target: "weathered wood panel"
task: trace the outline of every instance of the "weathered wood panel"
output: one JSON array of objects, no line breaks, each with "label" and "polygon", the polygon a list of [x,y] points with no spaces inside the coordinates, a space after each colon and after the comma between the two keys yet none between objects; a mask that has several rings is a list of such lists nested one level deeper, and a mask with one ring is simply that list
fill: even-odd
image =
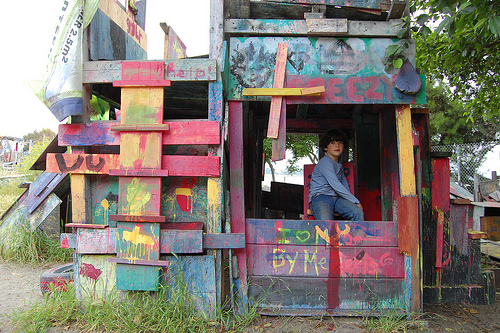
[{"label": "weathered wood panel", "polygon": [[358,316],[362,314],[375,315],[384,310],[398,311],[405,308],[404,291],[404,281],[400,279],[374,278],[331,278],[327,279],[315,278],[281,277],[277,278],[267,277],[251,277],[249,285],[249,297],[256,300],[264,308],[288,314],[287,310],[300,310],[302,314],[307,310],[307,313],[337,315],[351,315]]},{"label": "weathered wood panel", "polygon": [[218,234],[204,234],[203,239],[203,247],[206,249],[240,249],[245,248],[245,234],[241,233],[220,233]]},{"label": "weathered wood panel", "polygon": [[203,252],[203,230],[163,230],[161,233],[161,249],[162,253],[188,254],[189,253],[199,253]]},{"label": "weathered wood panel", "polygon": [[[215,81],[216,77],[216,61],[212,59],[179,59],[175,60],[165,60],[165,79],[172,81]],[[92,61],[83,63],[83,83],[110,83],[114,81],[122,79],[122,61]]]},{"label": "weathered wood panel", "polygon": [[359,222],[335,221],[303,220],[267,220],[247,219],[246,232],[246,242],[249,244],[262,244],[271,245],[275,244],[292,245],[313,245],[325,247],[331,245],[359,247],[360,246],[372,246],[393,247],[397,247],[397,223],[392,221],[382,222],[371,222],[367,221]]},{"label": "weathered wood panel", "polygon": [[413,143],[410,105],[403,105],[396,108],[396,126],[397,130],[400,176],[400,180],[401,196],[412,196],[416,195],[415,165],[414,160]]},{"label": "weathered wood panel", "polygon": [[90,202],[91,216],[89,221],[93,224],[99,224],[115,226],[117,224],[109,219],[110,215],[116,214],[118,207],[118,197],[119,187],[118,178],[105,175],[91,175],[89,180],[90,184],[90,193],[91,197]]},{"label": "weathered wood panel", "polygon": [[[388,79],[388,84],[392,85],[390,79],[393,73],[387,73],[384,66],[385,49],[389,46],[403,42],[397,39],[381,38],[368,39],[364,38],[311,38],[299,37],[295,38],[271,37],[260,37],[238,38],[232,37],[230,41],[229,52],[229,61],[230,73],[228,81],[228,99],[263,100],[262,97],[242,97],[242,88],[268,88],[272,87],[277,48],[279,43],[289,43],[286,72],[287,82],[286,87],[295,88],[300,86],[289,84],[290,76],[297,75],[312,78],[326,76],[338,77],[344,81],[345,89],[350,85],[357,89],[362,89],[357,85],[364,84],[366,90],[375,88],[375,83],[380,84],[380,80]],[[409,40],[410,45],[403,53],[414,65],[415,53],[415,44]],[[391,90],[391,103],[400,103],[401,99],[410,101],[416,96],[403,96]],[[351,89],[353,101],[345,100],[345,104],[361,103],[359,93]],[[379,81],[373,82],[369,78],[365,84],[364,77],[378,77]],[[337,93],[335,85],[341,82],[332,81],[332,93]],[[325,85],[327,82],[315,83],[310,86]],[[312,101],[314,97],[309,97],[304,100]],[[374,93],[376,98],[380,92]],[[378,100],[373,97],[374,103]],[[298,101],[295,97],[292,101]]]},{"label": "weathered wood panel", "polygon": [[76,248],[76,252],[80,254],[111,254],[116,252],[116,228],[96,229],[85,229],[79,228],[77,234]]},{"label": "weathered wood panel", "polygon": [[[289,35],[304,36],[308,34],[306,20],[286,20],[264,19],[225,19],[225,32],[233,35],[238,34],[267,35]],[[361,21],[347,20],[347,31],[343,35],[347,37],[376,37],[395,38],[401,29],[402,24],[402,20],[378,21]]]},{"label": "weathered wood panel", "polygon": [[168,222],[194,222],[207,220],[207,179],[198,177],[169,177],[162,179],[162,186],[161,215],[166,216]]},{"label": "weathered wood panel", "polygon": [[[111,130],[111,127],[119,122],[96,122],[88,124],[63,124],[59,126],[58,142],[59,146],[82,146],[105,145],[119,145],[120,141],[120,133]],[[163,131],[162,145],[185,145],[220,144],[220,124],[216,121],[183,121],[181,122],[162,122],[170,127],[168,131]]]},{"label": "weathered wood panel", "polygon": [[253,245],[247,244],[248,272],[250,276],[283,276],[306,277],[375,277],[404,278],[404,256],[400,254],[397,248],[393,247],[386,248],[382,247],[348,247],[331,245],[327,246],[270,245]]},{"label": "weathered wood panel", "polygon": [[350,7],[372,9],[380,9],[380,0],[265,0],[269,2],[290,3],[298,4],[317,5],[330,5],[335,6]]},{"label": "weathered wood panel", "polygon": [[116,264],[108,261],[114,256],[104,255],[76,255],[75,268],[74,272],[76,295],[78,299],[86,298],[99,299],[112,295],[116,290]]},{"label": "weathered wood panel", "polygon": [[144,177],[120,177],[119,182],[119,191],[118,214],[141,215],[151,215],[155,216],[160,215],[160,202],[161,194],[160,190],[161,182],[161,178],[153,177],[154,178]]}]

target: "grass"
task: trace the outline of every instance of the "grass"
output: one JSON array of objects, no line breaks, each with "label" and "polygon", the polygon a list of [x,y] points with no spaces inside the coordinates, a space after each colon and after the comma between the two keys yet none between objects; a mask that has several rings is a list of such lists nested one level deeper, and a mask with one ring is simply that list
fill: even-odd
[{"label": "grass", "polygon": [[420,330],[420,328],[423,328],[423,324],[418,320],[414,319],[410,319],[408,315],[394,312],[383,316],[377,317],[363,317],[363,327],[370,332],[377,333],[407,332],[411,331]]},{"label": "grass", "polygon": [[73,249],[61,249],[59,239],[51,238],[39,230],[32,230],[28,223],[21,223],[15,227],[3,228],[0,233],[0,258],[4,260],[15,261],[23,263],[39,264],[44,262],[53,263],[62,263],[71,261]]},{"label": "grass", "polygon": [[[0,167],[0,216],[12,205],[25,190],[24,188],[18,188],[19,184],[25,181],[27,182],[35,180],[37,176],[34,172],[23,174],[19,173],[17,169],[12,170],[8,171],[4,170]],[[2,177],[8,177],[3,179]]]},{"label": "grass", "polygon": [[70,286],[67,292],[53,290],[51,296],[45,296],[42,301],[33,304],[27,309],[14,311],[11,317],[16,329],[21,332],[43,332],[52,326],[63,327],[69,327],[86,332],[94,331],[129,332],[203,332],[229,332],[240,331],[257,316],[256,308],[252,309],[244,316],[235,316],[230,312],[217,310],[215,318],[210,319],[196,311],[191,297],[185,288],[181,287],[173,290],[168,286],[162,286],[157,292],[130,292],[122,298],[117,292],[96,301],[91,297],[86,297],[82,300],[76,300],[74,288]]}]

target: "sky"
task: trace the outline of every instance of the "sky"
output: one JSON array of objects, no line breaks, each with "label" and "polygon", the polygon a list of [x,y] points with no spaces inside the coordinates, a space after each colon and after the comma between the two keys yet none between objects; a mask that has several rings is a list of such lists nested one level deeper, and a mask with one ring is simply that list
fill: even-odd
[{"label": "sky", "polygon": [[[49,51],[57,20],[63,0],[23,0],[21,1],[10,1],[5,4],[0,26],[2,33],[2,42],[4,46],[0,55],[1,70],[0,97],[2,104],[0,108],[0,136],[11,136],[19,138],[33,131],[48,128],[57,133],[59,122],[39,99],[32,92],[27,83],[31,80],[41,80],[44,76]],[[186,45],[188,56],[194,56],[208,54],[209,46],[209,0],[192,0],[188,2],[169,0],[147,0],[146,23],[146,32],[148,36],[148,59],[163,59],[163,49],[164,33],[160,26],[160,22],[164,22],[172,27]]]}]

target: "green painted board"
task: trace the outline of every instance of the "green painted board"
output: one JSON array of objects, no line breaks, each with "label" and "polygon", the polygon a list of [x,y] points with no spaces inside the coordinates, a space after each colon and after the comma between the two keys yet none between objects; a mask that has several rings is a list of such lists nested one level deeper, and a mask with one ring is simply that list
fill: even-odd
[{"label": "green painted board", "polygon": [[90,175],[90,180],[91,202],[90,202],[92,214],[91,218],[92,224],[107,225],[114,227],[117,225],[115,221],[109,221],[109,215],[117,214],[118,200],[118,177],[114,177],[106,175]]},{"label": "green painted board", "polygon": [[124,259],[155,260],[159,260],[159,243],[160,225],[157,223],[143,223],[121,222],[117,222],[117,229],[118,234],[117,239],[117,257]]},{"label": "green painted board", "polygon": [[120,264],[116,264],[116,289],[121,290],[128,290],[145,291],[158,290],[159,286],[160,267],[154,266],[138,265]]}]

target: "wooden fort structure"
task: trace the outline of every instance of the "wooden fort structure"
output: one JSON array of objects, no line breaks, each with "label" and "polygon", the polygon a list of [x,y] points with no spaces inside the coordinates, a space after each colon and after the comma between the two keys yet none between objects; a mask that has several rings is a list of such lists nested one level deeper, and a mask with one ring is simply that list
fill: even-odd
[{"label": "wooden fort structure", "polygon": [[[255,302],[267,313],[335,315],[378,314],[394,310],[416,314],[421,311],[425,286],[435,295],[441,291],[440,269],[446,269],[451,244],[441,241],[450,235],[449,192],[432,184],[446,174],[446,163],[430,157],[429,116],[425,109],[413,108],[410,105],[425,104],[425,78],[415,71],[415,46],[402,19],[409,14],[406,0],[211,0],[210,54],[207,58],[178,58],[183,45],[166,37],[166,45],[171,45],[164,60],[146,61],[146,35],[129,9],[113,10],[116,2],[103,0],[86,34],[83,67],[84,114],[60,126],[57,143],[72,148],[65,153],[47,154],[47,171],[70,173],[72,218],[61,238],[62,246],[75,248],[75,283],[79,298],[91,290],[95,298],[113,291],[157,290],[161,284],[186,283],[199,309],[211,313],[228,300],[239,312]],[[349,153],[345,158],[352,191],[363,204],[366,221],[317,221],[308,216],[306,197],[310,167],[305,167],[305,186],[294,192],[291,186],[276,184],[279,191],[263,194],[261,181],[263,177],[263,138],[273,137],[273,159],[282,159],[285,153],[285,134],[320,134],[331,128],[342,129],[349,137]],[[119,111],[115,121],[90,121],[89,102],[91,94],[106,100]],[[271,200],[262,200],[263,196],[277,196],[281,210],[296,214],[295,218],[269,217],[265,212]],[[386,58],[398,50],[403,64],[401,71]],[[464,269],[473,269],[480,280],[475,261],[471,259]],[[464,231],[464,249],[468,250],[472,241]],[[468,281],[482,293],[479,281]],[[445,163],[443,168],[434,168],[435,163]]]}]

